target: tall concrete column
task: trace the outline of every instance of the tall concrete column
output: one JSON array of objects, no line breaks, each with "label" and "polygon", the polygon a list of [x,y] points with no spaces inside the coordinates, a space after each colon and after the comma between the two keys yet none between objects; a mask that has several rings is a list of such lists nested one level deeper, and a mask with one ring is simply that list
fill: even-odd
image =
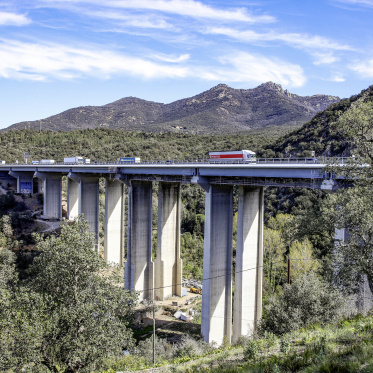
[{"label": "tall concrete column", "polygon": [[[94,233],[95,239],[95,249],[99,252],[99,177],[95,176],[89,176],[78,174],[72,173],[70,172],[67,176],[78,183],[78,214],[83,214],[89,225],[89,230]],[[77,187],[71,184],[72,190]]]},{"label": "tall concrete column", "polygon": [[259,187],[251,187],[239,186],[239,192],[237,230],[236,264],[235,271],[235,287],[234,300],[232,341],[236,342],[239,336],[244,335],[252,334],[257,324],[261,317],[262,303],[263,243],[263,215],[264,197],[263,188]]},{"label": "tall concrete column", "polygon": [[70,178],[68,178],[67,193],[67,219],[72,220],[78,216],[79,212],[79,182],[74,180]]},{"label": "tall concrete column", "polygon": [[224,335],[230,342],[232,330],[232,241],[233,205],[233,187],[228,185],[210,185],[206,193],[205,216],[204,252],[203,273],[202,314],[201,331],[205,341],[210,343],[214,341],[220,345],[223,341]]},{"label": "tall concrete column", "polygon": [[152,183],[147,181],[131,181],[128,194],[128,219],[127,242],[127,261],[125,264],[125,288],[129,290],[147,290],[139,294],[139,300],[146,299],[153,299],[154,278],[154,274],[152,258]]},{"label": "tall concrete column", "polygon": [[28,194],[33,192],[33,182],[34,172],[9,171],[9,175],[17,179],[17,193]]},{"label": "tall concrete column", "polygon": [[162,300],[173,295],[181,296],[182,283],[182,261],[180,257],[180,226],[181,222],[180,215],[181,206],[180,199],[180,183],[159,182],[158,209],[158,225],[157,248],[157,256],[155,260],[155,297]]},{"label": "tall concrete column", "polygon": [[105,225],[104,229],[105,233],[104,246],[104,258],[107,263],[113,263],[123,265],[123,224],[124,226],[123,215],[124,210],[123,201],[123,183],[117,180],[113,181],[106,178],[105,201]]},{"label": "tall concrete column", "polygon": [[44,217],[49,218],[62,219],[62,174],[49,173],[39,172],[35,172],[35,177],[43,180],[44,188],[44,196],[43,213]]}]

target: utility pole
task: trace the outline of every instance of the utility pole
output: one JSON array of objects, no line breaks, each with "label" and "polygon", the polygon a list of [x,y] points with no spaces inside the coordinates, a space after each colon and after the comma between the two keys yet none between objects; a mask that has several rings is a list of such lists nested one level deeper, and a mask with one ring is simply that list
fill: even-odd
[{"label": "utility pole", "polygon": [[155,302],[153,299],[153,365],[155,365]]},{"label": "utility pole", "polygon": [[289,256],[288,258],[288,283],[290,286],[291,282],[291,260]]}]

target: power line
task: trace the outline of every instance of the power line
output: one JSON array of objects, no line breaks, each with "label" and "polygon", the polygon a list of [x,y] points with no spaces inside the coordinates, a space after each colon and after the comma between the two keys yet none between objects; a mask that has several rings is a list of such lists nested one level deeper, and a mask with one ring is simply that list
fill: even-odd
[{"label": "power line", "polygon": [[[240,271],[237,271],[228,273],[221,275],[216,276],[207,278],[204,278],[200,281],[205,281],[214,279],[216,278],[225,277],[229,275],[240,273],[256,269],[264,267],[264,265],[260,266],[258,266]],[[142,292],[160,289],[167,288],[175,286],[180,286],[184,285],[182,283],[180,284],[175,284],[158,287],[150,288],[149,289],[137,290],[136,291]],[[280,260],[275,262],[271,263],[273,264],[277,264],[276,263],[282,262],[284,261]]]}]

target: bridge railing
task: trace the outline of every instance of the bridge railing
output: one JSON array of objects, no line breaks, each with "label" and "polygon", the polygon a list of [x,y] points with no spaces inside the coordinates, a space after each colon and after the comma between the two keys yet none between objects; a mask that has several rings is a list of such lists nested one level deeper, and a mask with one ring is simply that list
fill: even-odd
[{"label": "bridge railing", "polygon": [[322,157],[314,158],[310,157],[300,158],[293,158],[256,158],[243,161],[244,160],[220,160],[214,159],[180,160],[152,160],[133,163],[117,162],[92,162],[88,164],[56,162],[53,164],[25,164],[27,163],[0,164],[0,170],[2,165],[5,167],[10,166],[30,166],[35,167],[44,166],[63,165],[70,166],[79,165],[87,167],[91,166],[104,165],[102,166],[111,165],[123,166],[130,165],[178,165],[182,164],[189,165],[212,164],[247,164],[245,165],[254,164],[331,164],[329,163],[345,164],[352,160],[357,159],[353,157]]}]

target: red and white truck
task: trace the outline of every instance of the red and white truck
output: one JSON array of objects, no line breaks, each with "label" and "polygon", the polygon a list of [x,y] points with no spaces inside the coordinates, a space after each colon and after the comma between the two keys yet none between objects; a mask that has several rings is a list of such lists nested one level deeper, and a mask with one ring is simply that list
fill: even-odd
[{"label": "red and white truck", "polygon": [[212,161],[218,161],[216,162],[223,161],[243,161],[245,162],[256,161],[256,153],[252,151],[248,150],[240,150],[238,151],[227,151],[213,152],[209,152],[209,160]]}]

